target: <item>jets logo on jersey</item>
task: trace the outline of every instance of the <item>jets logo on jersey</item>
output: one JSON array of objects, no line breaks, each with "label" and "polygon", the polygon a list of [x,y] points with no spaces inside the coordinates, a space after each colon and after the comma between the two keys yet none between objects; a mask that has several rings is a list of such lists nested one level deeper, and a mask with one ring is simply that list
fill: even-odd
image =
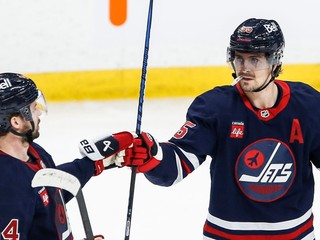
[{"label": "jets logo on jersey", "polygon": [[284,143],[275,139],[263,139],[253,143],[244,149],[238,158],[236,165],[236,174],[235,172],[236,179],[241,190],[247,197],[253,200],[261,202],[267,202],[274,201],[285,195],[291,186],[295,176],[296,166],[294,157],[289,147]]}]

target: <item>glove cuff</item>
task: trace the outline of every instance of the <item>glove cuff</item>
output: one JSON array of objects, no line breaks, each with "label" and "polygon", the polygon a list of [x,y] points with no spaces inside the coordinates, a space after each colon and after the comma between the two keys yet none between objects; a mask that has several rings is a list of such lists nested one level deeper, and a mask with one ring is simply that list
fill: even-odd
[{"label": "glove cuff", "polygon": [[103,162],[103,160],[99,160],[94,162],[95,167],[95,171],[94,176],[96,176],[100,175],[105,168]]}]

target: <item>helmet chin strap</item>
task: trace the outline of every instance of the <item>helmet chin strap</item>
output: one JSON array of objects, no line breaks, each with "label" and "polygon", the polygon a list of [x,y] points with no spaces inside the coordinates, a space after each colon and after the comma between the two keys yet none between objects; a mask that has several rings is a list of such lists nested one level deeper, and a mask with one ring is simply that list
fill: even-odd
[{"label": "helmet chin strap", "polygon": [[35,128],[35,126],[34,121],[30,121],[31,125],[32,128],[26,132],[24,133],[20,133],[11,128],[10,129],[9,131],[15,135],[22,137],[24,137],[27,141],[28,143],[32,143],[33,141],[33,135],[32,135]]},{"label": "helmet chin strap", "polygon": [[273,65],[273,68],[271,72],[271,79],[265,84],[261,86],[257,89],[252,92],[259,92],[265,89],[270,83],[274,81],[275,77],[278,76],[281,66],[282,65],[278,66],[280,65]]},{"label": "helmet chin strap", "polygon": [[259,92],[263,90],[273,81],[275,77],[274,77],[272,73],[271,79],[267,82],[264,83],[266,84],[264,84],[258,88],[252,91],[255,92]]}]

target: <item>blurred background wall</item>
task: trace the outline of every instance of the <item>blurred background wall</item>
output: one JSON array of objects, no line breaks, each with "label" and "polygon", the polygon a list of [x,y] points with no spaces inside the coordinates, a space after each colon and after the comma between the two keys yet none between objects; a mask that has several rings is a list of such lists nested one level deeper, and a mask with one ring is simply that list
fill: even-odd
[{"label": "blurred background wall", "polygon": [[[57,101],[95,99],[138,98],[149,0],[39,0],[0,0],[0,50],[0,72],[19,72],[32,77],[43,91],[49,101]],[[225,64],[226,50],[231,33],[243,21],[250,17],[274,19],[281,25],[286,41],[283,74],[278,78],[306,82],[320,90],[320,37],[318,13],[320,2],[316,0],[294,1],[289,2],[273,0],[261,1],[249,0],[245,1],[181,0],[155,0],[154,5],[148,64],[146,97],[163,97],[194,96],[217,85],[229,84],[232,82],[231,71]]]}]

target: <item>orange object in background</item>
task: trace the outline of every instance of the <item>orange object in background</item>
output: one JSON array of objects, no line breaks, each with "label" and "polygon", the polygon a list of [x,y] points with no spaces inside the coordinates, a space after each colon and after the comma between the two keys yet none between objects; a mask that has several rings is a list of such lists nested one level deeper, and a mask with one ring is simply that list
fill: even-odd
[{"label": "orange object in background", "polygon": [[125,23],[127,16],[127,0],[109,0],[109,14],[111,23],[117,26],[119,26]]}]

